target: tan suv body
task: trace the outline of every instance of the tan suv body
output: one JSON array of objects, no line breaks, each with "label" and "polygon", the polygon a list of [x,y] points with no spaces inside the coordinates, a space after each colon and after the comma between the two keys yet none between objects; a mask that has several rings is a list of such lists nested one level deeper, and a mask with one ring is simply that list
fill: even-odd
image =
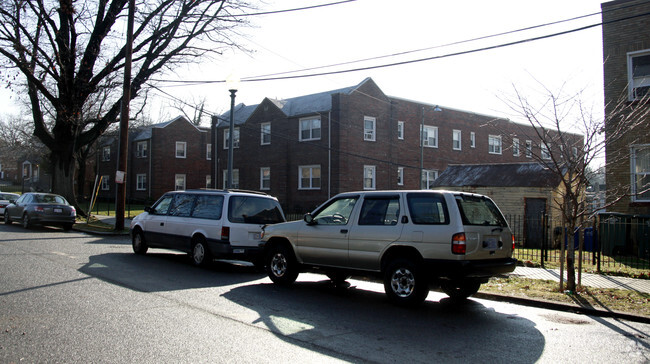
[{"label": "tan suv body", "polygon": [[391,300],[401,304],[419,303],[425,299],[430,285],[438,285],[453,298],[467,298],[492,276],[513,271],[517,262],[513,257],[513,236],[504,217],[492,200],[485,196],[451,191],[414,191],[363,191],[338,194],[310,213],[305,215],[304,220],[265,226],[263,234],[267,272],[273,281],[280,284],[292,284],[300,271],[318,271],[326,274],[336,283],[340,283],[352,275],[377,275],[383,278],[386,292]]}]

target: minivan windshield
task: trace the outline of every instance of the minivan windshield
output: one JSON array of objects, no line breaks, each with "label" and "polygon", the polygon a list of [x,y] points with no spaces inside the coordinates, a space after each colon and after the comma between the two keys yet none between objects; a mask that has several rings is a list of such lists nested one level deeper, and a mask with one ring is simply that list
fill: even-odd
[{"label": "minivan windshield", "polygon": [[491,200],[481,196],[461,195],[457,195],[456,199],[463,221],[464,225],[475,225],[494,226],[507,227],[507,222],[496,206]]},{"label": "minivan windshield", "polygon": [[228,218],[230,222],[237,223],[260,224],[273,224],[285,221],[280,205],[276,200],[269,198],[265,198],[250,196],[232,196],[229,201]]}]

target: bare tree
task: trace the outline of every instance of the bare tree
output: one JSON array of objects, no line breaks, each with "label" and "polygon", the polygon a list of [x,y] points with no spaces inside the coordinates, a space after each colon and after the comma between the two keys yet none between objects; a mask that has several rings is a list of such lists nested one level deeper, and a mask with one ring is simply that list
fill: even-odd
[{"label": "bare tree", "polygon": [[207,101],[206,97],[200,97],[200,98],[189,101],[178,99],[174,101],[170,106],[180,112],[183,116],[193,124],[197,126],[201,125],[204,118],[211,116],[206,111],[207,107],[206,105]]},{"label": "bare tree", "polygon": [[[623,101],[616,105],[610,105],[613,112],[608,113],[607,119],[595,117],[591,111],[583,103],[580,93],[567,95],[562,91],[555,93],[542,85],[546,98],[538,104],[534,104],[515,88],[515,98],[505,101],[511,109],[524,118],[534,129],[540,144],[526,151],[537,161],[553,172],[561,182],[560,198],[552,202],[552,207],[561,213],[563,237],[577,230],[582,244],[583,229],[590,224],[591,218],[600,207],[588,203],[586,191],[592,177],[594,164],[598,161],[605,161],[605,152],[607,146],[623,137],[629,137],[629,131],[637,128],[649,112],[648,108],[635,108]],[[566,250],[567,290],[576,291],[575,244],[568,244]],[[629,194],[629,186],[625,186],[618,191],[616,199],[608,201],[609,206]],[[621,163],[623,158],[607,158],[606,167]],[[570,128],[576,131],[572,133],[565,131]],[[616,123],[609,122],[614,118],[618,119]],[[560,289],[564,288],[560,280]]]},{"label": "bare tree", "polygon": [[[94,142],[120,116],[121,95],[120,86],[125,63],[125,37],[123,33],[128,0],[71,1],[11,0],[0,2],[0,69],[5,82],[16,91],[23,91],[29,100],[33,122],[33,134],[47,147],[53,171],[53,189],[66,197],[77,206],[73,180],[80,150]],[[134,34],[131,97],[137,98],[154,75],[172,70],[177,66],[220,54],[225,49],[236,46],[233,38],[237,27],[245,23],[242,17],[233,17],[232,13],[241,13],[249,6],[243,1],[183,0],[179,1],[157,0],[138,0],[136,6],[136,23]]]}]

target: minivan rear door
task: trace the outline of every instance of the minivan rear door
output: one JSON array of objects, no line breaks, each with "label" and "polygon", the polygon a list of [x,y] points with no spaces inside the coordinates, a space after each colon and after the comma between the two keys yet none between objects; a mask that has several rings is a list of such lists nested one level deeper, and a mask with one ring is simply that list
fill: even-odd
[{"label": "minivan rear door", "polygon": [[254,247],[258,247],[260,243],[262,228],[264,225],[284,222],[285,218],[281,206],[277,200],[269,197],[245,195],[231,195],[228,201],[228,226],[226,226],[230,244],[234,253],[243,253],[244,251],[237,251],[239,246],[241,249]]}]

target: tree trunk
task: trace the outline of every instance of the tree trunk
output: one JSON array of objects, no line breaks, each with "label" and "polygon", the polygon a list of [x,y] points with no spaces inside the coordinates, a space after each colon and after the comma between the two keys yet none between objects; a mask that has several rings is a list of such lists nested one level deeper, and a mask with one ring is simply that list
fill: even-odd
[{"label": "tree trunk", "polygon": [[76,158],[73,153],[58,153],[53,151],[50,156],[50,158],[52,165],[52,190],[56,193],[61,195],[67,199],[70,204],[74,206],[79,216],[85,216],[85,212],[81,207],[77,201],[74,185],[75,179]]}]

